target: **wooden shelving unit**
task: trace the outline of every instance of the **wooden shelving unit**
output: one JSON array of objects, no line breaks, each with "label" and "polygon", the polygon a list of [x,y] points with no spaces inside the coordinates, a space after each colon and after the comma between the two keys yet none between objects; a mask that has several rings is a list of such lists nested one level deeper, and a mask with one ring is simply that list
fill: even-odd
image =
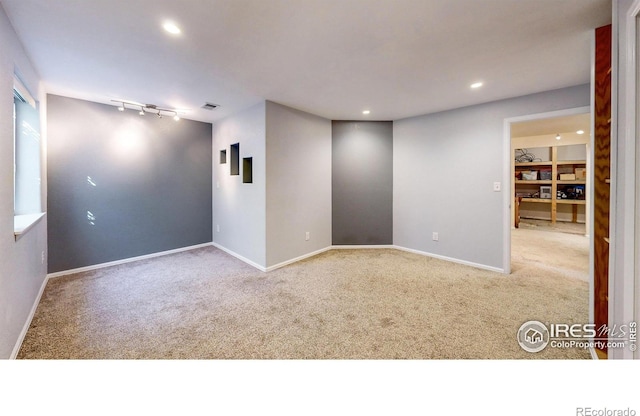
[{"label": "wooden shelving unit", "polygon": [[[572,221],[577,223],[577,207],[580,205],[587,205],[585,199],[557,199],[558,190],[564,192],[568,189],[577,185],[582,186],[585,193],[582,198],[586,198],[586,179],[582,180],[558,180],[559,174],[565,172],[574,172],[576,168],[586,168],[586,160],[558,160],[558,146],[550,146],[551,152],[551,161],[531,162],[515,162],[515,172],[530,171],[537,171],[540,178],[540,171],[550,171],[550,179],[539,179],[533,180],[515,179],[515,188],[516,196],[523,196],[520,203],[535,203],[548,204],[550,208],[551,223],[557,222],[557,205],[573,205],[573,210]],[[523,195],[539,192],[541,186],[551,186],[551,198],[546,199],[527,197]]]}]

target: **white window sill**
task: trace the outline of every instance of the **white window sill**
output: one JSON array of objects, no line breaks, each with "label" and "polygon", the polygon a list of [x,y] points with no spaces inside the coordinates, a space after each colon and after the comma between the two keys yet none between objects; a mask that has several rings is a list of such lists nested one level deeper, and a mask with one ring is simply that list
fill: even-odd
[{"label": "white window sill", "polygon": [[14,216],[14,234],[16,241],[24,234],[29,230],[35,226],[46,214],[46,212],[44,213],[29,214],[23,215],[18,215]]}]

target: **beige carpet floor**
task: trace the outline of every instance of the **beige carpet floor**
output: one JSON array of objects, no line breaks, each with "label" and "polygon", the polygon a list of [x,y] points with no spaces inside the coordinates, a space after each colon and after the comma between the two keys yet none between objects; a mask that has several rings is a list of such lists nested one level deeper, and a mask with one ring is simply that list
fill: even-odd
[{"label": "beige carpet floor", "polygon": [[[588,285],[562,264],[554,266],[537,260],[527,249],[514,253],[513,275],[507,276],[392,249],[334,250],[269,273],[262,273],[215,248],[204,248],[191,251],[53,279],[49,281],[18,357],[24,359],[460,359],[590,358],[588,350],[548,348],[536,355],[522,351],[516,341],[516,332],[523,322],[535,319],[543,322],[582,323],[588,320]],[[530,231],[516,229],[514,240],[531,241],[519,235]]]},{"label": "beige carpet floor", "polygon": [[578,279],[588,282],[589,276],[589,238],[581,234],[574,233],[571,228],[564,232],[551,232],[545,228],[540,229],[536,228],[527,229],[521,228],[512,231],[512,274],[517,275],[524,274],[533,275],[547,271],[561,275]]}]

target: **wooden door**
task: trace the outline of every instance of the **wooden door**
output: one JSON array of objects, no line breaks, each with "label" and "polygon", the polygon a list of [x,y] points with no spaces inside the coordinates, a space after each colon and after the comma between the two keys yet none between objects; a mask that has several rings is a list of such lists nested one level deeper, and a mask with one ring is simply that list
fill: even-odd
[{"label": "wooden door", "polygon": [[595,34],[595,81],[594,110],[594,241],[594,322],[599,329],[603,325],[608,325],[608,298],[609,240],[610,196],[610,148],[611,126],[611,25],[597,28]]}]

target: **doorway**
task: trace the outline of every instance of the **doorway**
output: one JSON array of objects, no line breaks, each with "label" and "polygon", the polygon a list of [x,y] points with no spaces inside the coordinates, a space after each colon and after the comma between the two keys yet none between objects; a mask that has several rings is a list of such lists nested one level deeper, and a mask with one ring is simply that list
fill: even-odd
[{"label": "doorway", "polygon": [[505,120],[504,137],[506,179],[505,206],[509,207],[505,227],[505,272],[522,275],[534,270],[542,282],[547,277],[562,276],[582,281],[585,299],[583,312],[592,317],[593,280],[590,271],[593,255],[592,249],[593,199],[593,154],[591,132],[591,107],[577,108],[513,118]]},{"label": "doorway", "polygon": [[588,165],[590,161],[590,150],[591,118],[589,112],[549,118],[543,118],[511,123],[511,195],[515,196],[511,211],[512,223],[515,228],[537,229],[554,232],[589,235],[591,226],[588,215],[592,193],[586,192],[590,182]]}]

